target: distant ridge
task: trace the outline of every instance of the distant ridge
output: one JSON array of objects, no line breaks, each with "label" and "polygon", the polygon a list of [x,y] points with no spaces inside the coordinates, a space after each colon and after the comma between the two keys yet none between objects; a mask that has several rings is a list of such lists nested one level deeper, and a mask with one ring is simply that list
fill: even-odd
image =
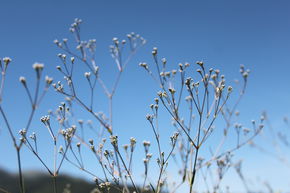
[{"label": "distant ridge", "polygon": [[[26,193],[53,193],[53,189],[52,180],[50,176],[46,174],[36,171],[28,171],[24,173],[25,183]],[[57,185],[58,193],[91,193],[96,186],[94,184],[82,179],[69,176],[70,175],[60,175],[57,179]],[[10,193],[19,193],[18,175],[16,174],[10,173],[0,168],[0,187]],[[111,187],[110,193],[115,193],[120,192]],[[71,192],[67,192],[63,190],[69,185]],[[0,189],[0,193],[4,192]]]}]

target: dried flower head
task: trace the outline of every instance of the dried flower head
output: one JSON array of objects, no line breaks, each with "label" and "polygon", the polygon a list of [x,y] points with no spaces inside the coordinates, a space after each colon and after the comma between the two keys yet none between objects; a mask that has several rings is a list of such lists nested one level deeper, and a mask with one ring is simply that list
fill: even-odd
[{"label": "dried flower head", "polygon": [[134,137],[131,137],[130,140],[130,146],[133,147],[134,147],[137,141],[136,140]]},{"label": "dried flower head", "polygon": [[20,78],[19,76],[19,81],[24,85],[26,85],[26,78],[22,76]]},{"label": "dried flower head", "polygon": [[45,79],[46,84],[48,85],[52,84],[53,80],[54,79],[48,76],[46,76]]},{"label": "dried flower head", "polygon": [[40,120],[41,120],[41,122],[45,123],[49,123],[50,119],[50,116],[48,115],[44,116],[42,116]]},{"label": "dried flower head", "polygon": [[150,144],[150,141],[143,141],[143,146],[150,146],[151,142]]},{"label": "dried flower head", "polygon": [[87,79],[89,79],[91,75],[91,72],[85,72],[84,75]]},{"label": "dried flower head", "polygon": [[4,57],[3,60],[6,67],[7,67],[10,62],[11,64],[12,59],[8,57]]},{"label": "dried flower head", "polygon": [[40,63],[34,63],[32,67],[33,67],[33,69],[37,70],[35,71],[39,71],[43,70],[44,66],[44,64]]},{"label": "dried flower head", "polygon": [[115,146],[118,144],[118,136],[114,135],[112,135],[110,137],[111,143],[114,147]]}]

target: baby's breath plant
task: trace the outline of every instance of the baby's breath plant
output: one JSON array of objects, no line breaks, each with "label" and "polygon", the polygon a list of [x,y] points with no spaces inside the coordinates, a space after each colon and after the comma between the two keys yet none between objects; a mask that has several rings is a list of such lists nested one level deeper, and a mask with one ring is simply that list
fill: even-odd
[{"label": "baby's breath plant", "polygon": [[[41,93],[41,85],[42,77],[44,66],[42,63],[34,63],[32,66],[35,72],[36,76],[35,87],[34,91],[29,90],[32,83],[29,84],[25,77],[22,76],[18,79],[23,86],[28,97],[31,109],[28,119],[26,123],[24,123],[23,129],[20,130],[19,133],[21,136],[19,141],[15,133],[15,129],[11,123],[16,120],[11,121],[9,117],[7,117],[6,112],[2,105],[3,101],[4,85],[7,71],[8,67],[12,61],[9,57],[6,57],[1,60],[0,58],[1,81],[0,92],[0,112],[12,141],[17,155],[17,161],[19,177],[19,184],[21,193],[25,193],[25,189],[21,163],[21,150],[26,141],[26,135],[31,125],[34,116],[37,109],[46,93],[47,93],[48,89],[52,83],[53,79],[47,76],[45,78],[45,84]],[[35,139],[36,141],[36,136]]]},{"label": "baby's breath plant", "polygon": [[[262,118],[264,119],[265,124],[265,128],[260,136],[260,142],[252,141],[250,145],[251,145],[252,148],[256,150],[263,155],[269,158],[270,159],[277,161],[279,165],[279,167],[288,170],[290,167],[289,148],[290,142],[289,137],[290,139],[289,132],[290,127],[289,122],[289,118],[286,116],[276,123],[274,124],[271,119],[271,112],[267,112],[265,110],[262,114]],[[268,190],[272,189],[271,185],[269,182],[262,182]],[[261,179],[264,181],[269,176],[266,176]]]},{"label": "baby's breath plant", "polygon": [[[242,180],[241,165],[233,162],[233,153],[253,140],[260,132],[263,127],[264,117],[257,121],[252,121],[252,130],[238,122],[240,113],[237,108],[245,93],[248,81],[249,71],[243,65],[240,67],[241,81],[236,87],[228,84],[223,74],[217,69],[207,68],[203,61],[198,61],[191,64],[187,62],[178,64],[177,69],[168,69],[168,62],[166,58],[159,59],[159,51],[156,47],[152,49],[153,66],[143,62],[139,64],[157,84],[160,88],[150,107],[151,113],[147,114],[146,118],[152,130],[152,137],[151,141],[144,140],[141,144],[133,137],[127,140],[127,144],[122,145],[113,125],[113,101],[123,73],[131,59],[147,41],[141,36],[133,32],[127,35],[126,40],[113,38],[109,51],[114,62],[112,69],[116,71],[116,77],[112,77],[113,83],[111,89],[103,78],[103,66],[98,64],[96,57],[96,39],[82,40],[81,28],[82,20],[76,18],[69,30],[76,41],[71,41],[66,38],[59,40],[54,40],[54,44],[62,51],[58,55],[61,64],[55,67],[65,79],[53,83],[53,79],[47,76],[45,78],[45,84],[42,94],[39,89],[44,65],[36,62],[33,66],[36,76],[36,90],[32,92],[26,78],[22,76],[18,79],[24,88],[31,106],[31,113],[25,127],[19,131],[21,141],[18,141],[2,106],[3,91],[7,68],[11,62],[11,58],[3,58],[0,62],[1,71],[0,100],[0,111],[17,153],[19,172],[20,192],[25,193],[25,189],[21,167],[20,151],[24,144],[40,162],[52,178],[54,193],[58,193],[57,178],[62,167],[66,163],[71,165],[93,178],[96,188],[91,192],[109,192],[113,190],[127,193],[134,192],[138,193],[149,192],[159,193],[164,192],[178,192],[183,185],[191,193],[199,191],[200,187],[197,181],[198,177],[205,184],[207,192],[221,192],[221,183],[227,171],[231,168],[235,168]],[[40,121],[47,132],[47,136],[51,139],[52,155],[52,167],[47,163],[40,152],[37,131],[29,132],[29,128],[36,110],[51,85],[65,101],[60,104],[56,111],[49,110],[47,115],[41,116]],[[140,182],[133,170],[134,156],[139,149],[144,152],[144,159],[139,163],[144,169],[143,178]],[[164,130],[161,119],[166,114],[173,129],[172,135],[165,139],[161,130]],[[108,103],[107,114],[102,111],[97,104],[105,101],[98,101],[96,95],[98,88],[102,90]],[[87,166],[84,154],[89,152],[93,156],[98,173]],[[74,110],[78,108],[79,107],[95,120],[89,120],[79,119]],[[78,88],[81,78],[89,89],[88,92],[80,92]],[[225,145],[230,137],[236,138],[235,144]],[[212,143],[210,139],[216,135],[220,137],[220,141]],[[78,78],[80,66],[84,67],[83,76]],[[175,163],[178,171],[168,171]],[[174,181],[168,178],[170,172],[174,173]],[[63,192],[70,192],[71,188],[67,186]],[[170,142],[169,147],[163,141]],[[216,171],[216,175],[212,175],[213,171]],[[89,131],[94,135],[88,135]]]},{"label": "baby's breath plant", "polygon": [[[178,70],[167,70],[167,61],[165,58],[159,59],[158,48],[153,48],[152,54],[154,63],[153,67],[143,62],[139,64],[156,82],[160,86],[161,90],[157,93],[158,98],[154,98],[154,102],[150,107],[153,113],[146,116],[152,128],[157,143],[159,155],[157,163],[160,170],[158,179],[154,188],[150,185],[154,191],[160,192],[166,179],[166,168],[168,164],[169,156],[173,157],[180,167],[181,181],[174,187],[169,188],[169,192],[175,192],[183,184],[188,181],[189,192],[195,192],[194,188],[197,172],[201,172],[203,168],[210,169],[216,164],[218,178],[217,183],[213,185],[213,189],[206,188],[208,192],[217,192],[221,181],[225,173],[232,164],[231,161],[232,153],[253,140],[260,132],[263,126],[263,118],[258,126],[253,122],[253,130],[251,131],[240,124],[233,124],[233,118],[239,115],[237,108],[245,92],[248,79],[249,72],[243,65],[239,68],[242,76],[242,85],[235,102],[229,101],[233,91],[233,86],[226,86],[225,76],[221,74],[220,70],[211,68],[207,70],[203,61],[198,61],[193,67],[188,62],[178,64]],[[173,138],[172,149],[164,157],[165,153],[161,148],[161,141],[159,131],[161,126],[158,121],[161,107],[164,107],[166,112],[171,116],[173,127],[176,129],[178,138]],[[201,152],[205,150],[206,143],[210,137],[217,129],[224,134],[220,143],[214,146],[206,147],[212,150],[211,156],[207,159],[200,156]],[[232,127],[236,130],[237,142],[235,146],[222,152],[221,151],[229,132]],[[225,120],[226,125],[223,130],[215,128],[215,123],[219,117]],[[202,173],[204,182],[207,183],[207,177]],[[176,154],[172,151],[178,143]],[[186,105],[182,105],[184,94]],[[191,72],[195,69],[196,65],[196,76]],[[183,108],[188,109],[185,112]],[[177,154],[180,156],[178,160]],[[156,67],[156,70],[151,69]]]},{"label": "baby's breath plant", "polygon": [[[117,76],[111,89],[109,89],[103,80],[100,72],[101,66],[98,65],[95,58],[96,44],[96,40],[92,40],[84,41],[81,39],[80,28],[82,21],[79,19],[75,19],[75,22],[71,25],[70,32],[74,35],[76,42],[76,52],[72,50],[68,42],[68,39],[63,39],[63,41],[55,40],[54,42],[64,53],[58,55],[63,65],[56,68],[64,75],[65,83],[59,82],[52,84],[56,91],[66,97],[72,103],[76,102],[78,104],[86,111],[94,117],[110,136],[110,144],[112,149],[110,150],[105,149],[106,139],[101,140],[97,145],[93,139],[87,141],[84,137],[84,132],[74,134],[77,141],[77,151],[81,157],[77,158],[72,147],[70,145],[70,150],[72,153],[75,160],[73,160],[65,155],[64,158],[73,165],[83,171],[91,175],[96,179],[96,183],[99,189],[102,190],[114,186],[118,189],[120,189],[120,185],[124,186],[124,191],[129,192],[129,188],[127,185],[127,181],[129,181],[135,191],[139,192],[132,175],[131,168],[132,157],[136,142],[134,138],[130,138],[130,162],[127,164],[125,159],[121,152],[121,149],[118,140],[118,136],[114,134],[113,123],[113,99],[122,75],[132,57],[136,54],[137,50],[145,44],[146,40],[138,34],[133,33],[133,32],[127,35],[127,40],[120,40],[117,38],[112,38],[112,44],[110,47],[110,53],[117,67]],[[83,63],[87,70],[84,74],[84,77],[90,89],[89,100],[88,104],[83,100],[81,94],[76,91],[77,80],[73,77],[74,71],[74,66],[76,62]],[[88,147],[98,160],[104,179],[98,177],[86,169],[83,163],[81,155],[81,146],[85,146]],[[96,111],[94,107],[96,84],[99,84],[103,91],[109,102],[109,114],[107,117],[104,113]],[[79,121],[79,123],[83,128],[83,121]],[[110,185],[108,184],[112,181],[115,185]],[[102,134],[98,137],[101,138]]]}]

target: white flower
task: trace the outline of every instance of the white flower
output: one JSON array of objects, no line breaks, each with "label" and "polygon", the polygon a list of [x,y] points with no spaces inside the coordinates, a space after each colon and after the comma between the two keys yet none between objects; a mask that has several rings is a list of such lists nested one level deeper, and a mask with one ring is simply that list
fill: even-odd
[{"label": "white flower", "polygon": [[36,70],[39,71],[37,70],[42,70],[44,68],[44,64],[40,63],[36,63],[38,62],[34,63],[32,67]]},{"label": "white flower", "polygon": [[53,78],[46,76],[45,78],[45,82],[49,85],[53,82]]},{"label": "white flower", "polygon": [[4,57],[3,60],[7,66],[12,60],[12,59],[8,57]]},{"label": "white flower", "polygon": [[91,74],[90,72],[85,72],[84,75],[87,79],[89,79]]},{"label": "white flower", "polygon": [[22,84],[26,84],[26,78],[22,76],[20,78],[19,76],[19,80]]}]

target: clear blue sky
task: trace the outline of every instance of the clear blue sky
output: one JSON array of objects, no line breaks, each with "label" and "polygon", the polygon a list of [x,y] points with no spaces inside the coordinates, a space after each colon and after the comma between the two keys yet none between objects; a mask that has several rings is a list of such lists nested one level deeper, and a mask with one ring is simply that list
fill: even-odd
[{"label": "clear blue sky", "polygon": [[[46,1],[28,0],[24,1],[8,0],[0,0],[0,57],[10,56],[14,61],[9,68],[3,106],[8,112],[9,119],[13,122],[15,133],[22,128],[27,115],[26,110],[28,102],[23,89],[18,82],[18,76],[25,75],[29,81],[33,81],[33,72],[31,65],[35,62],[41,62],[45,64],[45,73],[58,79],[62,79],[54,67],[60,63],[56,55],[60,52],[52,42],[56,38],[71,37],[68,29],[74,18],[78,17],[83,20],[82,31],[84,39],[96,38],[97,42],[97,59],[100,64],[113,65],[108,50],[112,37],[124,37],[128,33],[133,31],[141,34],[148,42],[131,62],[121,82],[115,103],[116,114],[115,123],[125,130],[121,135],[126,139],[132,135],[141,141],[145,138],[149,139],[153,136],[148,124],[144,118],[149,110],[148,106],[152,101],[158,88],[150,78],[137,66],[142,60],[152,64],[151,53],[152,46],[158,47],[162,56],[166,57],[172,67],[180,62],[188,62],[192,63],[197,60],[204,60],[209,67],[220,68],[230,81],[238,76],[239,65],[243,64],[251,70],[247,94],[239,108],[242,114],[242,122],[249,123],[251,119],[257,119],[261,111],[268,110],[274,124],[280,126],[283,116],[290,114],[290,92],[289,88],[290,54],[290,2],[286,0],[229,0],[209,1],[183,0],[177,1],[153,0],[139,1],[127,0],[121,1],[81,0],[54,0]],[[0,119],[0,149],[1,155],[0,166],[15,171],[15,153],[13,149],[2,119]],[[260,159],[265,159],[254,151],[240,155],[249,157],[249,175],[265,175],[266,163],[260,167]],[[50,92],[34,120],[37,122],[47,109],[54,109],[62,99]],[[28,169],[41,168],[38,162],[30,154],[26,152],[24,167]],[[274,180],[282,176],[268,177],[275,187],[289,187],[289,182]],[[111,71],[106,71],[103,75],[109,83],[111,79]],[[39,124],[34,124],[34,130],[48,132]],[[65,172],[69,172],[69,167],[64,167]]]}]

